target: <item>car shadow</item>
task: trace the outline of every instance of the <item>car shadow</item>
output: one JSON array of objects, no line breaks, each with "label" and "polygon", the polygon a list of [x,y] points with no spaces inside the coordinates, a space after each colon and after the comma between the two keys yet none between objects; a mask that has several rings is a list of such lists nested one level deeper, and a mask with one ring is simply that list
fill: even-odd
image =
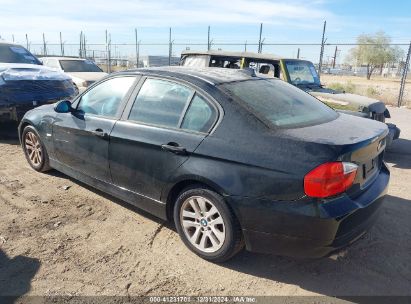
[{"label": "car shadow", "polygon": [[30,291],[31,287],[31,281],[40,268],[40,261],[37,259],[19,255],[13,258],[9,258],[0,248],[0,303],[15,303],[17,299]]},{"label": "car shadow", "polygon": [[135,206],[120,199],[100,190],[88,185],[65,174],[59,171],[53,169],[53,170],[47,172],[47,174],[55,177],[64,178],[69,180],[73,183],[78,185],[106,199],[131,211],[131,212],[135,212],[142,216],[159,224],[171,230],[176,231],[174,224],[159,218]]},{"label": "car shadow", "polygon": [[18,124],[13,122],[14,123],[0,123],[0,143],[4,143],[14,145],[19,145],[18,130]]},{"label": "car shadow", "polygon": [[[410,283],[411,279],[411,259],[409,241],[411,234],[411,201],[401,198],[388,195],[381,211],[380,217],[372,228],[359,241],[327,258],[307,260],[252,253],[244,251],[226,263],[221,265],[230,269],[275,282],[297,285],[301,288],[314,293],[344,299],[358,303],[375,303],[376,298],[358,297],[360,295],[370,296],[381,295],[411,295]],[[392,217],[397,214],[401,214],[395,221]],[[408,235],[403,232],[408,231]]]},{"label": "car shadow", "polygon": [[411,169],[411,140],[407,139],[400,138],[395,140],[389,148],[387,148],[385,156],[385,161],[392,164],[394,168]]}]

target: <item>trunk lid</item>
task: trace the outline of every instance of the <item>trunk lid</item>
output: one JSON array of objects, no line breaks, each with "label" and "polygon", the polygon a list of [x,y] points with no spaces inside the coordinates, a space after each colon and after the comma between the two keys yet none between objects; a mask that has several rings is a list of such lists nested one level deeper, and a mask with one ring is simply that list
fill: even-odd
[{"label": "trunk lid", "polygon": [[378,175],[382,165],[384,152],[386,145],[386,136],[389,130],[385,124],[372,120],[358,117],[341,113],[337,119],[323,124],[303,128],[283,130],[287,135],[305,142],[309,142],[319,144],[333,152],[334,158],[329,161],[342,161],[355,163],[358,167],[357,174],[353,185],[347,193],[351,196],[355,196],[370,185]]}]

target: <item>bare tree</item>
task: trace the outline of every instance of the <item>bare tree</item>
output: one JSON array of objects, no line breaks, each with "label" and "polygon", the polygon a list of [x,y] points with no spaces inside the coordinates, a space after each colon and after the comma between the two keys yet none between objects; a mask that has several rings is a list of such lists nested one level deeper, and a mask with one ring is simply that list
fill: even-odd
[{"label": "bare tree", "polygon": [[374,34],[375,35],[364,34],[357,37],[358,46],[350,50],[350,54],[349,58],[359,65],[365,65],[367,68],[367,79],[369,80],[376,68],[380,68],[382,72],[383,66],[388,63],[392,63],[398,60],[403,56],[403,52],[398,46],[394,47],[390,46],[391,38],[382,31]]}]

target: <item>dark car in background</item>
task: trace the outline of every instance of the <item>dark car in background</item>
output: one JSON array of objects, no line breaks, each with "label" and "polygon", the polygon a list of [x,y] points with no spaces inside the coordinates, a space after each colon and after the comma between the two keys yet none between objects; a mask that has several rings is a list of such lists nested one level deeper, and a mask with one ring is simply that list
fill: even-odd
[{"label": "dark car in background", "polygon": [[[390,118],[390,113],[382,101],[364,96],[337,91],[323,86],[320,81],[320,77],[314,65],[311,61],[287,58],[275,55],[247,52],[211,51],[199,51],[187,50],[182,52],[181,57],[181,65],[195,67],[218,67],[239,69],[248,68],[252,68],[262,74],[273,77],[279,78],[307,92],[336,110],[349,114],[384,122],[386,118]],[[387,123],[389,130],[389,134],[387,138],[387,147],[394,140],[399,138],[400,130],[395,124]]]},{"label": "dark car in background", "polygon": [[388,186],[390,174],[383,160],[388,130],[386,124],[336,112],[310,95],[278,79],[259,77],[245,70],[172,67],[129,71],[109,75],[89,88],[72,102],[62,101],[56,104],[39,107],[26,113],[19,127],[22,148],[30,165],[39,172],[54,168],[72,177],[121,199],[163,219],[173,221],[184,243],[195,253],[207,260],[222,262],[233,256],[245,246],[248,250],[303,257],[322,257],[360,238],[376,219]]},{"label": "dark car in background", "polygon": [[25,48],[19,45],[15,44],[0,42],[0,122],[13,121],[19,121],[28,110],[41,105],[49,103],[54,103],[62,99],[69,99],[75,96],[76,92],[71,78],[65,74],[43,66],[39,60]]}]

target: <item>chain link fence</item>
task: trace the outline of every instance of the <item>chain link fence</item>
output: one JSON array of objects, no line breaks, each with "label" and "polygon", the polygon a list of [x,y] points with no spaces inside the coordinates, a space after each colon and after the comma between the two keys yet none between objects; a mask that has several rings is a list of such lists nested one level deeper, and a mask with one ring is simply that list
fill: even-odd
[{"label": "chain link fence", "polygon": [[[270,53],[286,58],[298,58],[312,61],[318,67],[320,60],[322,43],[273,43],[265,39],[258,41],[230,42],[223,40],[210,40],[203,42],[191,42],[171,40],[171,30],[169,41],[157,42],[146,42],[137,40],[127,43],[110,43],[111,37],[104,43],[86,43],[85,39],[78,43],[27,43],[27,47],[38,56],[71,56],[92,59],[106,71],[110,72],[139,67],[161,66],[168,65],[178,65],[182,50],[208,50],[241,51]],[[389,44],[393,47],[399,47],[404,55],[395,62],[388,63],[375,70],[371,80],[366,80],[367,67],[361,66],[354,66],[348,59],[352,49],[356,47],[357,43],[324,43],[323,50],[321,71],[322,83],[345,91],[364,95],[382,100],[388,104],[398,105],[399,95],[401,95],[400,87],[406,88],[402,94],[402,105],[411,106],[411,95],[409,82],[401,79],[406,70],[407,62],[408,44],[402,43]]]}]

